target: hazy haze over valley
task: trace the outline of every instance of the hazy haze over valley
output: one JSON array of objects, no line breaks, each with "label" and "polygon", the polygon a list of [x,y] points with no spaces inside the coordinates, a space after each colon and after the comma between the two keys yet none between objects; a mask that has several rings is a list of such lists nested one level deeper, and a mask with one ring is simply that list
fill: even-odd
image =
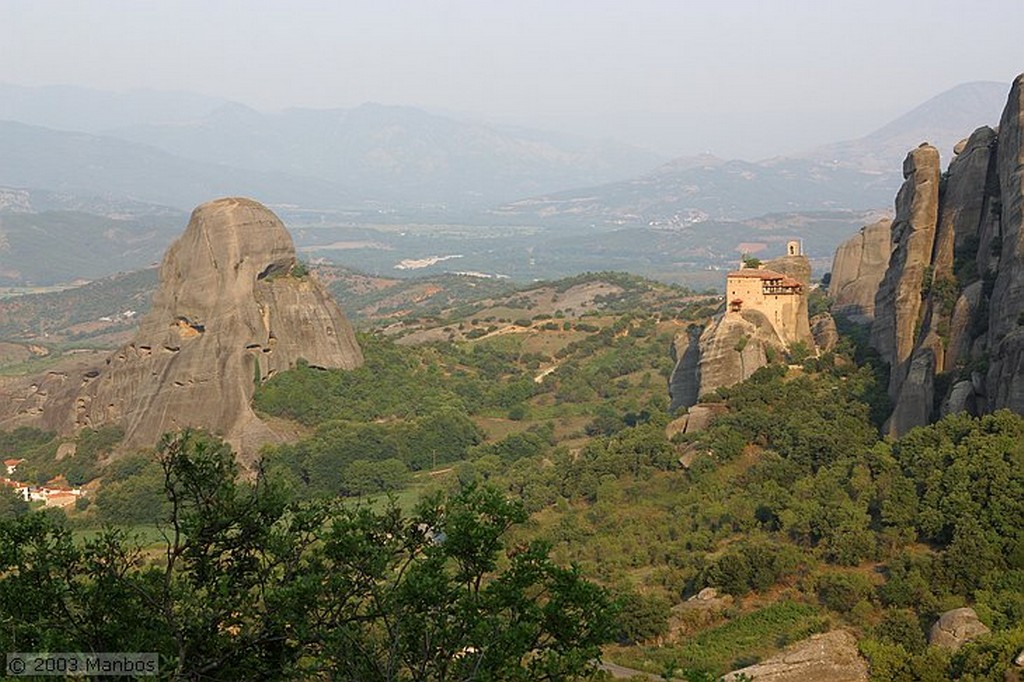
[{"label": "hazy haze over valley", "polygon": [[[954,3],[861,3],[854,7],[822,7],[815,3],[548,3],[392,2],[370,6],[220,2],[148,6],[112,0],[88,5],[49,0],[5,4],[0,32],[0,211],[11,216],[0,220],[0,285],[50,285],[153,264],[193,206],[219,195],[250,195],[280,210],[306,258],[402,276],[467,271],[527,280],[601,269],[624,269],[666,280],[719,286],[715,268],[728,267],[744,248],[776,252],[787,239],[804,239],[818,273],[843,237],[891,207],[905,152],[927,138],[948,161],[953,143],[998,117],[1009,80],[1018,71],[1016,26],[1024,13],[1017,2],[985,2],[975,8],[1001,19],[986,23],[984,41],[958,42],[966,17]],[[75,233],[75,257],[39,258]]]}]

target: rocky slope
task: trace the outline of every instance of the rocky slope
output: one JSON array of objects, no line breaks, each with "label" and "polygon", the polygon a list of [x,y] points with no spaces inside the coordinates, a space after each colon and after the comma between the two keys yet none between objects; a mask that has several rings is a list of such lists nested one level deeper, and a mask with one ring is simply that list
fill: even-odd
[{"label": "rocky slope", "polygon": [[866,682],[869,678],[868,664],[860,655],[854,635],[844,630],[837,630],[815,635],[789,647],[782,653],[757,664],[733,672],[722,678],[728,682],[737,682],[742,679],[756,680],[764,682]]},{"label": "rocky slope", "polygon": [[[1024,231],[1021,224],[1024,200],[1024,150],[1022,106],[1024,74],[1014,81],[997,131],[983,126],[955,147],[955,158],[941,174],[937,149],[925,144],[910,152],[904,167],[905,182],[896,200],[896,215],[888,238],[892,254],[876,292],[871,342],[891,367],[889,392],[895,406],[887,430],[897,435],[947,413],[956,411],[987,412],[1002,408],[1024,412]],[[840,292],[857,289],[857,300],[864,301],[867,287],[854,273],[873,271],[880,246],[869,257],[864,249],[855,264],[855,245],[838,251],[830,289],[845,306],[855,298],[842,299]]]},{"label": "rocky slope", "polygon": [[186,426],[202,427],[223,435],[241,452],[252,453],[261,444],[275,439],[273,432],[251,411],[250,402],[257,382],[293,366],[301,359],[316,367],[356,368],[363,359],[348,321],[320,285],[298,266],[291,237],[274,213],[252,200],[232,198],[210,202],[195,209],[185,232],[169,249],[160,267],[160,284],[150,309],[133,340],[106,359],[104,365],[66,373],[50,372],[7,400],[6,415],[0,410],[0,424],[33,423],[66,433],[103,424],[118,424],[124,428],[126,446],[153,446],[164,432]]}]

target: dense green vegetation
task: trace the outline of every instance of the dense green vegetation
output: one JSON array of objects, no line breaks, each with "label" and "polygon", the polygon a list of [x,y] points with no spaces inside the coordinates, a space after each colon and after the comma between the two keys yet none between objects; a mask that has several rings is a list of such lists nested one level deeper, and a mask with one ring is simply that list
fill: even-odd
[{"label": "dense green vegetation", "polygon": [[[605,658],[656,674],[704,680],[752,663],[811,633],[841,627],[855,631],[876,680],[1001,679],[1024,640],[1024,418],[1003,412],[976,419],[958,414],[896,440],[880,439],[879,428],[890,408],[885,392],[885,371],[852,330],[836,352],[803,358],[802,368],[770,364],[744,383],[708,397],[722,404],[722,414],[702,433],[671,437],[666,391],[672,338],[708,315],[708,300],[686,300],[625,277],[602,307],[573,318],[532,311],[527,293],[506,301],[509,331],[494,333],[486,315],[464,326],[485,331],[465,340],[402,345],[380,334],[360,334],[366,365],[350,373],[303,366],[274,377],[257,390],[257,410],[303,424],[307,437],[265,451],[259,477],[289,509],[342,509],[337,498],[374,495],[374,524],[402,513],[381,501],[381,493],[398,493],[408,513],[417,497],[477,495],[483,486],[500,491],[530,515],[502,532],[509,555],[500,570],[539,540],[551,565],[569,565],[608,588],[620,607]],[[106,459],[117,433],[84,433],[74,459],[53,461],[57,442],[49,435],[22,429],[0,440],[4,455],[25,457],[36,478],[63,472],[78,480],[102,473],[103,483],[86,509],[68,512],[72,525],[151,524],[174,513],[165,500],[165,468],[149,453]],[[994,632],[952,653],[927,645],[926,633],[940,612],[969,604]],[[710,586],[718,595],[700,610],[687,600]],[[550,285],[563,293],[590,277]],[[439,323],[458,329],[459,319],[444,312]]]},{"label": "dense green vegetation", "polygon": [[200,433],[184,432],[164,440],[158,451],[167,503],[166,540],[150,552],[119,531],[109,531],[78,545],[56,517],[37,513],[0,521],[0,647],[7,651],[158,651],[163,675],[173,679],[239,679],[442,680],[446,679],[563,680],[591,671],[601,643],[610,637],[613,613],[604,591],[572,569],[554,565],[543,542],[531,542],[503,555],[508,527],[527,518],[521,507],[494,490],[470,487],[452,496],[426,498],[409,517],[391,505],[379,511],[332,502],[292,503],[272,480],[260,475],[251,484],[239,483],[233,453],[221,442]]},{"label": "dense green vegetation", "polygon": [[[19,480],[42,485],[54,479],[64,478],[69,485],[77,486],[95,479],[101,472],[101,461],[122,438],[123,432],[117,427],[106,426],[99,429],[84,429],[72,440],[59,439],[54,433],[26,427],[22,427],[4,434],[0,441],[0,459],[24,459],[17,468]],[[58,449],[62,442],[66,442],[73,447],[70,453],[57,459]]]}]

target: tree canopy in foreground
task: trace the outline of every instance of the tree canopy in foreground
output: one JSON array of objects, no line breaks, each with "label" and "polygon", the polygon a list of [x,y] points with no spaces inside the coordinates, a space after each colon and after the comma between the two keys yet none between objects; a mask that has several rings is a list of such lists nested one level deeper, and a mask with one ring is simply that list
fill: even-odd
[{"label": "tree canopy in foreground", "polygon": [[527,519],[523,508],[493,489],[470,487],[448,497],[433,496],[407,516],[392,503],[379,510],[332,501],[292,502],[263,474],[250,483],[239,483],[232,453],[224,443],[202,433],[186,431],[165,438],[159,450],[170,509],[160,549],[138,547],[123,531],[108,530],[82,544],[53,516],[35,512],[0,522],[0,646],[6,651],[159,651],[164,676],[182,679],[273,679],[322,677],[340,680],[560,680],[586,676],[594,671],[600,645],[613,635],[613,609],[603,589],[581,577],[576,569],[554,565],[541,541],[506,549],[502,537],[511,526]]}]

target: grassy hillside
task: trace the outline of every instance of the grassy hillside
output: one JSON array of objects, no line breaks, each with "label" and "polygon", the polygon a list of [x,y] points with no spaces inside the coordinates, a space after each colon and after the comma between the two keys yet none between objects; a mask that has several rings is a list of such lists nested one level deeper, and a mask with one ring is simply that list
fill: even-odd
[{"label": "grassy hillside", "polygon": [[[0,339],[49,343],[80,342],[115,329],[131,329],[148,309],[151,295],[156,286],[157,276],[155,268],[111,276],[82,286],[54,292],[0,298]],[[125,316],[125,311],[134,311],[131,315]]]},{"label": "grassy hillside", "polygon": [[97,278],[112,272],[143,268],[158,261],[181,223],[181,215],[173,213],[157,216],[116,218],[75,211],[47,211],[39,213],[0,213],[0,286],[43,286]]}]

